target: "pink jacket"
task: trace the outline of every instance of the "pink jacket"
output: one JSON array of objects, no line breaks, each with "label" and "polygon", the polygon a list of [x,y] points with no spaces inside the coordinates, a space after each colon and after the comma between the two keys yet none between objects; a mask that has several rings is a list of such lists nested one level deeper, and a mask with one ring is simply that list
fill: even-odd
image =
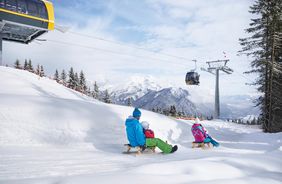
[{"label": "pink jacket", "polygon": [[207,136],[205,128],[200,124],[196,124],[196,123],[192,126],[191,130],[195,140],[195,142],[203,142]]}]

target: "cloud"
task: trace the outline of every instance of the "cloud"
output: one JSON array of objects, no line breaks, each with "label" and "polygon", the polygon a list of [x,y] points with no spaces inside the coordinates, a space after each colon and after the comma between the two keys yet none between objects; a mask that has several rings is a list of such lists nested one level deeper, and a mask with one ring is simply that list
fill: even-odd
[{"label": "cloud", "polygon": [[[112,82],[124,80],[135,73],[154,76],[163,80],[171,81],[182,87],[186,87],[184,81],[185,73],[195,67],[191,59],[198,59],[198,69],[202,66],[206,67],[206,60],[224,59],[223,50],[230,59],[230,65],[237,73],[222,77],[221,85],[222,93],[244,93],[254,89],[244,85],[248,80],[240,75],[248,68],[247,58],[235,56],[240,48],[238,39],[245,36],[244,29],[248,27],[249,20],[248,7],[253,2],[242,0],[216,0],[212,1],[184,0],[173,1],[169,0],[150,0],[142,1],[136,0],[104,1],[100,0],[90,1],[73,1],[53,1],[56,9],[56,24],[71,26],[70,32],[64,34],[56,31],[46,34],[41,38],[47,38],[48,42],[36,43],[26,45],[4,42],[4,61],[11,65],[17,59],[31,58],[35,63],[43,64],[50,75],[54,73],[55,69],[68,69],[72,66],[79,71],[84,70],[90,81],[105,78]],[[199,71],[201,76],[201,86],[212,90],[214,86],[214,77],[207,73]],[[186,58],[188,60],[156,54],[159,52]],[[108,42],[96,38],[102,38],[119,43]],[[140,47],[153,51],[149,52],[134,47]],[[235,83],[232,90],[230,83]],[[91,36],[84,36],[82,34]]]}]

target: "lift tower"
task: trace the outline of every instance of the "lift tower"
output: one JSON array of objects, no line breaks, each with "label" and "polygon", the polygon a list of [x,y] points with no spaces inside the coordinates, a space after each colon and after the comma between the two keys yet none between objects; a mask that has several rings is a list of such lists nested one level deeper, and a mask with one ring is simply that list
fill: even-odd
[{"label": "lift tower", "polygon": [[208,72],[216,76],[215,89],[215,102],[214,117],[215,119],[219,119],[220,115],[220,110],[219,93],[219,71],[222,71],[227,74],[232,74],[233,70],[227,66],[227,62],[230,60],[228,59],[224,60],[208,61],[206,63],[208,64],[208,68],[201,68],[201,70]]}]

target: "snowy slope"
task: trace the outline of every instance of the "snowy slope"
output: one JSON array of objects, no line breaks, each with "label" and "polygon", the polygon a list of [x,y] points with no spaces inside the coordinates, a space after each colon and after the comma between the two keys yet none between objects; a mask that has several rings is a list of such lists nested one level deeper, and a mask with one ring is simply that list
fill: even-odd
[{"label": "snowy slope", "polygon": [[[0,96],[2,109],[1,114],[2,120],[0,125],[6,128],[0,130],[0,144],[60,144],[64,145],[91,142],[103,137],[101,144],[105,144],[109,139],[119,144],[126,141],[124,134],[124,129],[123,124],[126,117],[131,114],[132,108],[110,105],[105,104],[66,88],[47,78],[39,78],[35,75],[28,72],[9,68],[1,68],[1,91]],[[105,135],[113,135],[111,136],[104,136],[94,132],[105,131]],[[167,123],[166,119],[163,124]],[[19,132],[15,135],[15,131]]]},{"label": "snowy slope", "polygon": [[142,120],[149,121],[156,136],[175,144],[179,144],[179,150],[175,154],[164,155],[160,153],[154,154],[147,154],[137,157],[121,154],[124,149],[123,144],[127,142],[125,134],[124,119],[134,110],[129,107],[105,104],[94,100],[66,88],[47,78],[39,78],[35,75],[27,72],[0,66],[0,184],[35,184],[39,183],[50,184],[58,183],[63,184],[94,183],[203,183],[230,183],[282,183],[282,163],[281,159],[282,143],[281,144],[282,134],[265,134],[255,126],[250,127],[222,122],[208,121],[202,122],[207,128],[221,143],[221,147],[209,150],[191,149],[192,137],[190,131],[192,122],[172,119],[142,109]]}]

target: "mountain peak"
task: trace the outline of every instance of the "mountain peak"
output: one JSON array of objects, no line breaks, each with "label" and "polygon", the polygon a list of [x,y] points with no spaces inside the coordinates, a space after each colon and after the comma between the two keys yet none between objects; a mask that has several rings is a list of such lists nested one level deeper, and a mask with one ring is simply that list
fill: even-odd
[{"label": "mountain peak", "polygon": [[161,85],[158,84],[157,79],[152,76],[148,75],[146,76],[132,76],[129,80],[125,85],[129,87],[136,87],[136,86],[142,89],[147,90],[145,89],[154,90],[158,90],[162,88]]},{"label": "mountain peak", "polygon": [[181,98],[186,98],[190,95],[188,91],[179,87],[169,87],[168,89],[170,90],[171,94],[172,94],[176,97]]}]

